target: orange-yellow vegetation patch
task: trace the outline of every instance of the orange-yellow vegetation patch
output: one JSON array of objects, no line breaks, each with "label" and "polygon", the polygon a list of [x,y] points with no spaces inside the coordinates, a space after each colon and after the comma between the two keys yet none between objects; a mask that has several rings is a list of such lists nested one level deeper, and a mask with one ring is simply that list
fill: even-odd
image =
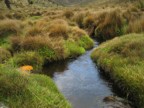
[{"label": "orange-yellow vegetation patch", "polygon": [[32,71],[33,69],[33,67],[29,65],[26,65],[19,68],[23,71]]}]

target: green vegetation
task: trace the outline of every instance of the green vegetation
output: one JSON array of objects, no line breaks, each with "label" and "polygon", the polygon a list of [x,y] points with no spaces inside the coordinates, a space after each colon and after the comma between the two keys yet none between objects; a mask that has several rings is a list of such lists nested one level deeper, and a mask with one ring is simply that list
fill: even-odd
[{"label": "green vegetation", "polygon": [[[135,100],[139,100],[137,104],[141,107],[144,102],[142,89],[144,89],[142,84],[143,80],[142,67],[143,63],[143,48],[142,50],[143,42],[143,34],[132,34],[129,36],[120,37],[125,34],[134,33],[143,33],[144,29],[144,16],[143,12],[144,4],[142,0],[122,0],[122,3],[118,0],[111,0],[111,4],[108,0],[81,0],[84,4],[83,6],[75,5],[75,7],[64,7],[57,4],[60,0],[24,0],[20,1],[16,0],[11,0],[10,6],[11,10],[7,9],[2,0],[0,0],[0,71],[0,100],[10,107],[15,108],[23,107],[32,108],[39,107],[44,108],[48,107],[53,108],[69,108],[70,106],[66,100],[60,94],[49,77],[38,75],[29,74],[28,72],[23,72],[20,67],[29,65],[33,67],[33,72],[41,71],[43,65],[48,63],[78,56],[85,53],[89,49],[93,47],[94,43],[92,39],[88,36],[92,36],[102,42],[114,38],[113,40],[103,44],[93,52],[92,57],[104,70],[108,71],[114,80],[128,95],[132,96]],[[80,0],[62,0],[62,4],[80,3]],[[87,2],[91,2],[88,5]]]},{"label": "green vegetation", "polygon": [[34,108],[38,107],[43,108],[63,108],[63,106],[66,108],[70,108],[70,105],[60,93],[55,85],[52,80],[48,77],[43,75],[29,74],[22,72],[18,71],[17,69],[13,68],[10,66],[5,66],[1,65],[0,68],[0,101],[4,102],[8,107],[13,108]]},{"label": "green vegetation", "polygon": [[4,63],[11,57],[11,53],[7,50],[3,48],[0,47],[0,64],[3,63]]},{"label": "green vegetation", "polygon": [[46,76],[33,74],[29,72],[32,68],[32,72],[36,73],[42,71],[43,65],[48,63],[78,56],[84,53],[88,49],[92,48],[94,44],[93,41],[84,30],[80,29],[76,24],[71,24],[76,22],[74,22],[72,17],[74,17],[74,12],[70,10],[66,11],[60,8],[60,9],[51,8],[49,9],[42,7],[42,4],[40,8],[34,1],[30,8],[26,4],[27,0],[23,0],[23,2],[19,1],[23,4],[20,8],[18,3],[11,4],[11,10],[6,10],[5,7],[3,11],[0,10],[0,26],[0,86],[0,102],[2,102],[7,106],[11,108],[34,108],[38,107],[43,108],[70,108],[71,106],[67,101],[56,88],[55,85],[50,78]]},{"label": "green vegetation", "polygon": [[41,70],[42,68],[43,63],[44,61],[42,57],[38,54],[35,52],[21,52],[19,53],[14,55],[14,57],[12,57],[9,61],[9,63],[13,65],[14,66],[18,66],[19,67],[23,66],[28,65],[32,66],[34,69],[35,70]]},{"label": "green vegetation", "polygon": [[130,35],[123,36],[104,43],[102,44],[97,48],[95,50],[92,54],[91,56],[92,58],[97,64],[100,67],[106,72],[106,74],[110,75],[110,76],[120,89],[125,93],[128,98],[132,99],[139,108],[143,108],[144,106],[144,84],[143,86],[144,78],[144,72],[143,74],[144,66],[144,47],[143,49],[144,43],[144,34],[128,34]]}]

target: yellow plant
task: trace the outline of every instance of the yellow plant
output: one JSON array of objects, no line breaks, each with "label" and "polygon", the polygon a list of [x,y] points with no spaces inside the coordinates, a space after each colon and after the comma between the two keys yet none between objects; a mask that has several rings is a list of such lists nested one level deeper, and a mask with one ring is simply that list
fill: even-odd
[{"label": "yellow plant", "polygon": [[26,65],[19,68],[23,71],[32,71],[33,69],[33,67],[29,65]]}]

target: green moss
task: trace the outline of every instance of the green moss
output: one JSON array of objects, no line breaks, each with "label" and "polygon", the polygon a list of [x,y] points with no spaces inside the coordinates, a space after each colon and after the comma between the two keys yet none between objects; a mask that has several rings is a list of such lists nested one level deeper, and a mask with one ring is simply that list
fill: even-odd
[{"label": "green moss", "polygon": [[85,53],[85,49],[82,47],[76,44],[76,42],[68,41],[66,41],[66,47],[68,50],[70,58],[71,57],[75,56],[73,57],[78,56],[82,54]]},{"label": "green moss", "polygon": [[8,107],[13,108],[37,108],[35,107],[44,108],[68,108],[72,107],[70,105],[60,93],[55,85],[52,80],[48,77],[43,75],[27,74],[23,74],[15,69],[9,66],[2,66],[1,64],[0,69],[0,101],[6,104]]},{"label": "green moss", "polygon": [[86,49],[89,49],[93,47],[94,43],[92,39],[88,36],[82,36],[78,42],[78,44],[82,47]]},{"label": "green moss", "polygon": [[41,16],[32,16],[31,19],[33,20],[37,20],[43,17]]},{"label": "green moss", "polygon": [[56,59],[56,54],[54,50],[53,49],[49,49],[49,48],[44,47],[39,49],[38,50],[39,54],[46,60],[51,61]]},{"label": "green moss", "polygon": [[114,81],[128,97],[134,101],[137,106],[137,107],[142,108],[144,107],[144,84],[143,86],[144,80],[144,72],[143,74],[144,66],[144,42],[144,34],[128,34],[130,35],[123,36],[104,43],[97,48],[92,54],[91,56],[93,60],[97,62],[98,66],[104,69],[111,77]]}]

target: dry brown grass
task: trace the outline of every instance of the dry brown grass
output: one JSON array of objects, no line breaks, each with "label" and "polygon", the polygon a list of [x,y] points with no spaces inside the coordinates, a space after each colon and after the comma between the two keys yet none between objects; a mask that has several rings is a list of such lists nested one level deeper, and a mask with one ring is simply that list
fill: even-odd
[{"label": "dry brown grass", "polygon": [[10,41],[11,39],[11,44],[12,48],[14,51],[25,50],[34,50],[44,47],[48,47],[46,46],[51,47],[51,42],[49,38],[47,37],[37,36],[33,37],[29,36],[31,37],[20,38],[22,37],[11,37]]},{"label": "dry brown grass", "polygon": [[21,29],[22,29],[22,25],[20,21],[16,20],[8,19],[4,19],[6,20],[1,20],[0,23],[0,35],[4,34],[5,33],[12,33],[16,34],[20,33]]},{"label": "dry brown grass", "polygon": [[[52,38],[40,36],[36,36],[32,37],[31,36],[29,37],[23,37],[25,38],[17,37],[11,37],[11,47],[13,52],[16,53],[18,51],[41,51],[39,52],[43,54],[41,55],[45,57],[43,58],[47,58],[47,56],[54,56],[54,58],[52,59],[58,60],[56,59],[61,59],[66,57],[65,53],[64,42],[63,38],[61,37],[56,38]],[[49,59],[50,61],[50,58]]]},{"label": "dry brown grass", "polygon": [[94,26],[95,24],[95,20],[96,20],[94,15],[90,15],[85,18],[83,23],[85,28],[90,28]]},{"label": "dry brown grass", "polygon": [[121,11],[119,10],[115,10],[113,11],[109,11],[111,12],[101,14],[98,19],[98,21],[96,25],[97,25],[95,32],[96,36],[99,40],[105,40],[113,38],[113,37],[121,35],[123,31],[122,30],[123,24],[123,20],[124,20],[121,15]]},{"label": "dry brown grass", "polygon": [[52,21],[49,27],[49,36],[52,37],[60,37],[58,36],[63,37],[66,39],[68,38],[68,34],[67,36],[69,26],[68,25],[66,21],[60,19]]},{"label": "dry brown grass", "polygon": [[83,22],[86,15],[84,14],[86,13],[80,12],[82,13],[77,13],[74,18],[75,21],[81,29],[82,28],[84,27]]},{"label": "dry brown grass", "polygon": [[64,11],[63,15],[67,18],[69,19],[73,17],[74,16],[74,12],[71,10],[67,10],[65,11]]},{"label": "dry brown grass", "polygon": [[44,28],[36,25],[33,26],[28,28],[28,30],[26,34],[28,36],[35,36],[42,35],[44,30]]},{"label": "dry brown grass", "polygon": [[71,37],[70,38],[75,40],[79,40],[82,36],[84,36],[88,35],[86,32],[78,27],[71,27],[69,31],[69,33]]},{"label": "dry brown grass", "polygon": [[144,16],[141,17],[141,18],[129,23],[127,31],[127,33],[139,33],[144,32]]}]

